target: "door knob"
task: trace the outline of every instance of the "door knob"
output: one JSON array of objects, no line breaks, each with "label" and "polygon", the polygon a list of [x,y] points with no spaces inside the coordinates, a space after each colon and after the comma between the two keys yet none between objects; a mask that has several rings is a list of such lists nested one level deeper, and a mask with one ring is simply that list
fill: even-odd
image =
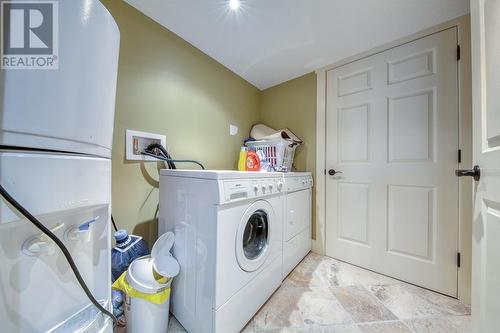
[{"label": "door knob", "polygon": [[336,175],[337,174],[342,173],[341,171],[337,171],[333,169],[330,169],[328,172],[329,175],[332,176]]},{"label": "door knob", "polygon": [[460,169],[455,171],[456,176],[459,177],[470,176],[471,178],[472,176],[475,181],[479,181],[480,179],[481,174],[480,167],[477,165],[472,168],[474,169]]}]

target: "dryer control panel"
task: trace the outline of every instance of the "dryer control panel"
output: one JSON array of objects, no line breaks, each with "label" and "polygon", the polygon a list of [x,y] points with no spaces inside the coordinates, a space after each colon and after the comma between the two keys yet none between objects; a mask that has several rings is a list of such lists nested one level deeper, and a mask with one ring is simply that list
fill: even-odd
[{"label": "dryer control panel", "polygon": [[285,176],[286,191],[288,192],[292,192],[297,191],[308,189],[313,187],[313,180],[312,176],[297,176],[287,177]]}]

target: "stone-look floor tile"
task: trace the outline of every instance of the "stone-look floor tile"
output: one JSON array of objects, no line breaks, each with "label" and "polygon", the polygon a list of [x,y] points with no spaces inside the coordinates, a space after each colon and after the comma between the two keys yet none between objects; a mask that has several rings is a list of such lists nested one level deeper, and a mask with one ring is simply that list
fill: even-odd
[{"label": "stone-look floor tile", "polygon": [[239,332],[241,333],[304,333],[304,329],[300,328],[284,328],[282,329],[268,329],[260,330],[244,331]]},{"label": "stone-look floor tile", "polygon": [[312,325],[335,325],[339,324],[352,323],[352,320],[348,313],[343,309],[341,305],[329,289],[317,288],[310,289],[301,289],[302,294],[300,299],[299,306],[305,324],[309,326]]},{"label": "stone-look floor tile", "polygon": [[309,332],[318,333],[362,333],[362,332],[357,325],[338,325],[340,326],[319,327],[318,327],[311,331]]},{"label": "stone-look floor tile", "polygon": [[345,271],[356,280],[357,284],[364,285],[362,286],[369,287],[375,285],[385,285],[400,284],[404,284],[404,282],[367,270],[345,263],[341,263],[344,267],[344,271]]},{"label": "stone-look floor tile", "polygon": [[398,318],[393,314],[383,305],[369,292],[363,286],[350,286],[348,287],[333,288],[332,291],[344,308],[351,316],[355,322],[359,323],[361,322],[382,321],[395,320]]},{"label": "stone-look floor tile", "polygon": [[463,333],[471,333],[472,331],[472,320],[470,315],[467,315],[463,316],[446,316],[446,319],[456,328],[458,332]]},{"label": "stone-look floor tile", "polygon": [[307,328],[303,333],[363,333],[358,327],[357,325],[353,324],[348,324],[350,325],[346,325],[324,326],[319,326]]},{"label": "stone-look floor tile", "polygon": [[289,275],[285,280],[283,284],[286,288],[288,286],[299,287],[322,287],[327,286],[326,278],[328,274],[326,266],[324,257],[311,253],[304,258],[304,259]]},{"label": "stone-look floor tile", "polygon": [[341,306],[330,291],[328,289],[314,288],[310,289],[306,288],[280,288],[256,315],[253,320],[254,330],[303,328],[318,325],[333,325],[353,322],[350,317]]},{"label": "stone-look floor tile", "polygon": [[455,315],[459,316],[464,315],[470,315],[471,311],[470,306],[463,303],[456,299],[437,293],[431,291],[426,289],[411,285],[407,285],[407,288],[411,290],[414,293],[428,302],[434,305],[446,314],[451,315]]},{"label": "stone-look floor tile", "polygon": [[[270,300],[244,332],[254,333],[407,333],[412,331],[405,323],[398,321],[397,317],[404,319],[418,332],[436,332],[445,331],[449,332],[470,333],[470,307],[454,299],[333,259],[313,254],[309,254],[289,276],[275,296],[277,300]],[[358,326],[352,324],[342,325],[330,324],[351,318],[358,322]],[[333,295],[328,296],[327,286]],[[345,315],[344,309],[349,313]]]},{"label": "stone-look floor tile", "polygon": [[269,329],[303,327],[304,324],[298,305],[301,293],[295,288],[279,288],[254,317],[251,323],[256,331],[260,330]]},{"label": "stone-look floor tile", "polygon": [[443,316],[443,313],[437,307],[420,297],[414,292],[413,288],[409,288],[404,285],[385,285],[381,286],[372,286],[370,290],[391,312],[401,319],[408,319]]},{"label": "stone-look floor tile", "polygon": [[326,286],[325,274],[323,260],[324,262],[324,257],[311,253],[305,257],[302,261],[287,277],[283,283],[283,287],[322,287]]},{"label": "stone-look floor tile", "polygon": [[342,287],[358,285],[359,283],[357,280],[355,275],[352,270],[353,266],[331,259],[325,261],[325,266],[326,264],[328,268],[327,275],[327,285],[331,287]]},{"label": "stone-look floor tile", "polygon": [[387,285],[404,283],[395,279],[367,270],[327,257],[323,257],[315,254],[309,254],[290,274],[285,281],[283,286],[310,287],[340,287],[358,285],[362,285],[368,287],[374,285]]},{"label": "stone-look floor tile", "polygon": [[398,321],[393,322],[385,322],[366,324],[360,325],[358,326],[363,333],[413,333],[406,325]]},{"label": "stone-look floor tile", "polygon": [[334,259],[326,257],[321,257],[314,254],[309,254],[295,269],[287,278],[284,283],[284,286],[307,287],[338,287],[355,285],[359,282],[355,279],[355,275],[350,271],[351,266],[340,262]]},{"label": "stone-look floor tile", "polygon": [[250,331],[247,333],[363,333],[358,327],[357,325],[353,324],[347,325],[323,326],[312,326],[305,328],[288,328],[265,330]]},{"label": "stone-look floor tile", "polygon": [[250,320],[247,324],[243,329],[241,332],[243,333],[247,333],[254,332],[255,326],[255,324],[253,320]]},{"label": "stone-look floor tile", "polygon": [[[339,261],[310,253],[288,277],[283,284],[245,328],[242,332],[247,333],[412,333],[428,332],[471,333],[470,307],[454,299]],[[172,315],[169,324],[169,333],[187,333]],[[405,319],[404,323],[396,318]],[[126,332],[124,328],[117,332]]]},{"label": "stone-look floor tile", "polygon": [[407,320],[405,321],[406,325],[412,329],[416,333],[459,333],[455,326],[453,326],[451,322],[442,317],[438,318],[433,318],[421,319]]}]

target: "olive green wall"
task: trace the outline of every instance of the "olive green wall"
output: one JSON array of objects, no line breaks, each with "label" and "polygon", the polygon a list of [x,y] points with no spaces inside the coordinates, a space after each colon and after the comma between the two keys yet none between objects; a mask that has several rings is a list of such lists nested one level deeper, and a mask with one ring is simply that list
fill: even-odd
[{"label": "olive green wall", "polygon": [[[311,73],[263,91],[261,95],[260,120],[265,124],[274,128],[279,129],[286,127],[290,128],[298,137],[304,140],[305,144],[297,149],[294,163],[296,167],[297,171],[310,171],[315,173],[316,163],[316,108],[317,100],[316,73]],[[315,221],[315,209],[313,209],[313,221]],[[315,235],[315,223],[313,223],[313,235]],[[315,207],[315,197],[313,194],[313,207]]]},{"label": "olive green wall", "polygon": [[[143,236],[150,242],[156,238],[157,228],[156,218],[158,201],[158,171],[161,165],[156,163],[129,162],[124,160],[125,144],[125,129],[130,129],[165,134],[169,151],[175,158],[192,158],[203,162],[208,169],[235,169],[240,145],[254,123],[258,122],[260,91],[206,55],[121,0],[101,0],[117,21],[121,35],[121,42],[112,161],[113,187],[113,214],[119,227]],[[234,137],[229,135],[229,123],[239,126],[239,135]]]}]

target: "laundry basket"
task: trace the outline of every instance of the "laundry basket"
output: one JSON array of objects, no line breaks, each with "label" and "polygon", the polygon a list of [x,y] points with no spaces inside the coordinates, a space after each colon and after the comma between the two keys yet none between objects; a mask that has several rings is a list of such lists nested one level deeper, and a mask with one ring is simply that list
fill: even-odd
[{"label": "laundry basket", "polygon": [[262,170],[270,171],[287,172],[291,171],[295,153],[295,149],[300,144],[292,140],[279,139],[275,140],[250,141],[246,143],[249,148],[255,150],[260,159]]}]

